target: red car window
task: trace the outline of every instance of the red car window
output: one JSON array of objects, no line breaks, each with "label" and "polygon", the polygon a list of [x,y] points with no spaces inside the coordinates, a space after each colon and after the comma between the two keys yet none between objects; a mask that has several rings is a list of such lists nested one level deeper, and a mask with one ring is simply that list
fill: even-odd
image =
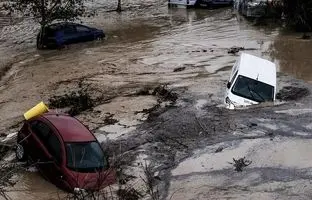
[{"label": "red car window", "polygon": [[46,124],[44,122],[38,121],[34,121],[32,122],[31,123],[31,128],[34,133],[41,141],[47,149],[51,156],[53,156],[60,164],[62,160],[62,158],[61,153],[62,155],[61,147],[61,143],[58,138],[55,134],[53,130]]},{"label": "red car window", "polygon": [[55,158],[58,163],[61,163],[62,159],[62,155],[61,144],[59,140],[56,135],[52,132],[49,137],[47,143],[47,148],[50,154]]},{"label": "red car window", "polygon": [[49,135],[52,131],[49,126],[44,123],[40,121],[34,121],[30,123],[31,127],[32,130],[35,135],[44,143],[45,143]]},{"label": "red car window", "polygon": [[108,167],[108,163],[105,156],[103,151],[100,146],[97,142],[93,141],[94,142],[83,142],[67,143],[65,144],[66,148],[67,158],[67,167],[71,169],[72,170],[80,172],[93,172],[97,170],[101,170],[109,168]]}]

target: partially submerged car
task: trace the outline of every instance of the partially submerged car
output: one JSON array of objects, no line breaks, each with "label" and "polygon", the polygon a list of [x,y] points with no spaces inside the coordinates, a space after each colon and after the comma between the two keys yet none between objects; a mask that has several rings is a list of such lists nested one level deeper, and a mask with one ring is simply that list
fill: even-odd
[{"label": "partially submerged car", "polygon": [[240,106],[246,106],[270,101],[271,102],[275,101],[276,95],[276,65],[269,61],[243,52],[239,58],[233,66],[230,78],[227,84],[226,96],[225,97],[225,102],[228,108],[233,109]]},{"label": "partially submerged car", "polygon": [[43,177],[60,188],[70,192],[81,190],[93,191],[98,190],[115,182],[115,172],[110,168],[108,159],[94,135],[79,121],[75,118],[69,116],[50,112],[26,121],[21,129],[18,133],[17,140],[16,156],[19,161],[24,161],[29,160],[37,166]]},{"label": "partially submerged car", "polygon": [[251,17],[254,18],[266,16],[266,15],[268,11],[268,2],[270,1],[264,0],[234,0],[234,10],[238,11],[238,12],[247,17]]},{"label": "partially submerged car", "polygon": [[233,0],[168,0],[168,4],[169,6],[184,7],[188,8],[191,7],[203,7],[220,6],[224,6],[231,5],[233,2]]},{"label": "partially submerged car", "polygon": [[61,47],[65,45],[76,43],[102,39],[105,37],[103,30],[101,30],[74,23],[64,22],[60,22],[62,23],[56,23],[46,26],[40,30],[40,31],[37,37],[37,47],[38,49],[49,48],[56,48]]}]

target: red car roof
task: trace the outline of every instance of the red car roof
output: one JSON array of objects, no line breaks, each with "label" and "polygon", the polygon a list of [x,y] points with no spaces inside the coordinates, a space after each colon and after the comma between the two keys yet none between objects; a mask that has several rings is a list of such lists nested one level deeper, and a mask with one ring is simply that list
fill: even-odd
[{"label": "red car roof", "polygon": [[55,114],[48,113],[48,114],[43,115],[44,118],[48,120],[51,124],[53,124],[58,131],[62,138],[63,138],[64,142],[79,142],[96,141],[96,140],[93,134],[79,121],[77,119],[67,115]]}]

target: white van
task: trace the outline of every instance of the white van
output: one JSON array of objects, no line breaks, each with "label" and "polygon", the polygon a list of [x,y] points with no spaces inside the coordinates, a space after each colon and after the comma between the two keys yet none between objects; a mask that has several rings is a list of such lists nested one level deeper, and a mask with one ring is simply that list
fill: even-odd
[{"label": "white van", "polygon": [[228,108],[233,109],[239,106],[246,106],[263,102],[271,101],[275,101],[276,95],[276,65],[269,61],[243,52],[232,68],[232,72],[229,80],[227,84],[226,96],[225,97],[225,102]]}]

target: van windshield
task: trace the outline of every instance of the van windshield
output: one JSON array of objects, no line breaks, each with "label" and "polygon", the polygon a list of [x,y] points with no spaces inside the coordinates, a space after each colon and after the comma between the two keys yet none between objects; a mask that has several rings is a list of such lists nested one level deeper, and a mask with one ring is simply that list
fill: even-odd
[{"label": "van windshield", "polygon": [[232,89],[232,93],[239,96],[258,102],[273,101],[274,97],[274,87],[265,83],[256,80],[240,75],[239,75]]},{"label": "van windshield", "polygon": [[78,143],[80,142],[72,143],[66,143],[67,163],[67,167],[71,169],[72,170],[82,172],[93,172],[95,171],[104,169],[108,167],[108,164],[104,154],[100,146],[97,142],[93,141],[95,142],[84,142]]}]

